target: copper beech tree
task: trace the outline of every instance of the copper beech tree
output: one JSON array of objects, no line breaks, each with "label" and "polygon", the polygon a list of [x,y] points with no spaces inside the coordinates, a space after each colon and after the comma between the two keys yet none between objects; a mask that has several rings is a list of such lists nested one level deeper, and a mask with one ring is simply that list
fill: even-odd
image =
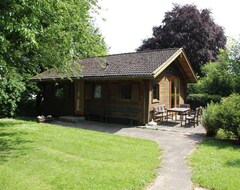
[{"label": "copper beech tree", "polygon": [[166,13],[161,25],[153,28],[153,36],[147,39],[143,40],[142,45],[136,50],[140,51],[164,48],[183,47],[186,52],[191,63],[195,71],[200,75],[201,75],[200,67],[206,63],[210,61],[215,61],[220,49],[225,47],[226,39],[223,28],[214,22],[214,20],[211,15],[211,11],[207,9],[200,10],[199,11],[195,5],[184,5],[182,6],[175,4],[172,10]]}]

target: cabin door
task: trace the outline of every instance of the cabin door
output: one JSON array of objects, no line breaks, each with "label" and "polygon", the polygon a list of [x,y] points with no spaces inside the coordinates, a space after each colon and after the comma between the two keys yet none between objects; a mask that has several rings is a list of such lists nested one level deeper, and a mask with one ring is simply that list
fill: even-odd
[{"label": "cabin door", "polygon": [[75,114],[80,115],[84,115],[84,85],[83,81],[78,81],[76,82],[75,83]]},{"label": "cabin door", "polygon": [[175,107],[179,107],[180,93],[179,94],[180,90],[180,80],[177,78],[172,78],[170,81],[170,106],[171,108]]}]

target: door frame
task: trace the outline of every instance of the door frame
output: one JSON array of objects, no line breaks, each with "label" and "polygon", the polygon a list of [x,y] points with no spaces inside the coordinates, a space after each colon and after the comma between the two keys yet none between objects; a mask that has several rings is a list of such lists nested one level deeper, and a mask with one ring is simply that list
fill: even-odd
[{"label": "door frame", "polygon": [[[170,106],[169,106],[170,108],[174,107],[178,107],[180,103],[180,90],[181,90],[180,86],[181,86],[180,82],[181,82],[179,77],[171,77],[170,80],[170,86],[169,84],[170,88],[169,100]],[[172,100],[172,93],[173,95],[172,90],[172,82],[174,79],[174,104],[171,103],[173,103]],[[178,90],[176,86],[176,85],[176,81],[178,81]],[[177,95],[177,90],[178,92],[178,104],[177,101],[177,97],[176,99]],[[173,106],[174,105],[176,106]]]},{"label": "door frame", "polygon": [[[82,81],[75,81],[74,88],[75,88],[74,92],[75,90],[74,95],[74,113],[77,115],[84,115],[84,82]],[[81,107],[81,108],[80,110],[77,106],[78,100],[82,102]],[[80,90],[80,93],[78,93],[78,90]]]}]

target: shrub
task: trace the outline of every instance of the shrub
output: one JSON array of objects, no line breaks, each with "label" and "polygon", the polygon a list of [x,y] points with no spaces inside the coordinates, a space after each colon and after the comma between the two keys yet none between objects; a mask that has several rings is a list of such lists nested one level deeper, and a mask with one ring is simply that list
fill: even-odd
[{"label": "shrub", "polygon": [[219,103],[221,101],[222,97],[218,95],[202,94],[189,94],[187,98],[187,103],[189,103],[190,104],[192,109],[194,109],[201,106],[204,107],[206,107],[210,102]]},{"label": "shrub", "polygon": [[218,116],[219,120],[220,127],[227,132],[232,132],[237,138],[240,143],[240,95],[235,93],[224,99],[221,105],[221,108]]},{"label": "shrub", "polygon": [[206,130],[206,135],[209,136],[214,136],[216,135],[219,128],[219,120],[218,115],[220,110],[220,106],[217,102],[215,105],[212,101],[210,104],[208,104],[206,108],[203,108],[202,117],[202,124],[203,126]]}]

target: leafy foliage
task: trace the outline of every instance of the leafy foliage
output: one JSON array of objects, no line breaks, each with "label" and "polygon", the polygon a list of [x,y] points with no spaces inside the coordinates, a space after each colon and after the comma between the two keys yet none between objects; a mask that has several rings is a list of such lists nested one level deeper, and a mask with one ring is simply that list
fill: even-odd
[{"label": "leafy foliage", "polygon": [[[198,79],[198,83],[194,84],[190,84],[188,87],[188,91],[189,95],[188,94],[187,101],[192,104],[199,106],[199,105],[204,106],[211,101],[217,102],[218,97],[225,97],[229,96],[232,92],[240,93],[240,53],[239,55],[240,49],[240,44],[239,40],[230,39],[226,50],[220,50],[220,54],[218,56],[218,60],[215,62],[211,62],[204,65],[201,69],[204,76]],[[207,100],[209,96],[214,98],[212,99]]]},{"label": "leafy foliage", "polygon": [[1,66],[0,67],[0,116],[9,117],[13,116],[15,111],[17,107],[17,102],[19,102],[21,97],[22,92],[25,90],[25,87],[21,76],[12,69],[10,71],[9,69],[7,70]]},{"label": "leafy foliage", "polygon": [[215,104],[211,102],[207,107],[203,109],[202,116],[202,124],[203,126],[206,130],[206,135],[209,136],[214,136],[216,135],[219,128],[218,123],[218,114],[220,109],[220,105],[219,104]]},{"label": "leafy foliage", "polygon": [[226,131],[232,132],[237,138],[240,144],[240,95],[238,94],[232,94],[222,102],[221,108],[218,114],[218,119],[220,123],[220,128],[224,129]]},{"label": "leafy foliage", "polygon": [[90,11],[95,1],[77,0],[69,0],[65,1],[53,0],[45,0],[41,1],[33,0],[29,0],[9,1],[5,0],[0,2],[1,20],[0,26],[1,28],[0,38],[2,43],[0,54],[2,59],[9,65],[17,68],[17,72],[22,74],[29,73],[33,74],[50,67],[59,67],[66,63],[71,59],[90,56],[105,53],[105,45],[100,35],[91,22]]},{"label": "leafy foliage", "polygon": [[[10,0],[1,0],[0,5],[0,44],[0,58],[1,68],[5,67],[4,70],[14,70],[15,73],[22,76],[21,81],[19,77],[13,78],[9,78],[1,73],[0,78],[6,80],[12,80],[17,81],[25,85],[30,92],[24,94],[30,96],[33,90],[32,85],[28,85],[27,80],[30,76],[41,72],[44,70],[54,67],[63,72],[68,72],[69,66],[75,59],[91,56],[102,55],[106,53],[106,46],[101,35],[92,22],[91,11],[97,11],[99,8],[97,4],[97,0],[68,0],[64,1],[56,0],[44,0],[40,1],[36,0]],[[5,92],[1,94],[7,94],[7,90]],[[6,104],[5,103],[0,105],[2,106]]]},{"label": "leafy foliage", "polygon": [[142,44],[138,49],[138,51],[155,49],[164,48],[183,47],[186,52],[191,63],[194,69],[197,73],[201,74],[200,67],[206,63],[210,61],[215,61],[219,52],[219,48],[224,48],[226,43],[226,39],[223,28],[215,23],[212,17],[211,18],[211,13],[208,9],[198,10],[195,5],[186,5],[182,6],[175,4],[172,10],[165,13],[165,17],[162,22],[162,25],[153,28],[153,37],[144,40]]},{"label": "leafy foliage", "polygon": [[200,106],[204,107],[208,106],[206,105],[212,102],[215,103],[216,103],[220,102],[222,98],[220,95],[203,94],[189,94],[187,98],[186,102],[190,104],[192,109],[194,109]]},{"label": "leafy foliage", "polygon": [[228,71],[227,69],[227,65],[223,62],[220,63],[216,62],[210,62],[202,67],[202,71],[204,74],[205,75],[201,82],[204,88],[203,89],[205,93],[213,94],[217,94],[222,96],[226,96],[230,95],[232,91],[231,80],[231,75]]},{"label": "leafy foliage", "polygon": [[207,135],[214,136],[218,130],[218,129],[222,129],[226,131],[227,133],[230,132],[234,134],[238,140],[239,144],[240,142],[240,95],[235,93],[233,93],[228,97],[223,100],[221,104],[217,104],[211,103],[203,110],[202,121],[203,126],[204,126],[207,131]]},{"label": "leafy foliage", "polygon": [[200,78],[199,79],[197,84],[191,84],[188,86],[189,94],[196,94],[196,93],[200,94],[204,94],[219,95],[223,97],[225,97],[229,96],[232,92],[236,92],[239,93],[240,91],[240,54],[239,56],[240,48],[240,42],[232,39],[231,43],[229,43],[227,49],[225,50],[220,50],[220,54],[218,56],[218,60],[215,62],[211,62],[204,65],[201,69],[204,76]]}]

